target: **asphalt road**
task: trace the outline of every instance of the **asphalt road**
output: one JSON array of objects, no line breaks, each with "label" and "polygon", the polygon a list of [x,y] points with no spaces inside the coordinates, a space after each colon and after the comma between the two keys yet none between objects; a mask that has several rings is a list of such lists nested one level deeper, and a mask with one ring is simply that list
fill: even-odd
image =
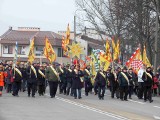
[{"label": "asphalt road", "polygon": [[0,99],[0,120],[151,120],[160,119],[160,97],[153,97],[154,102],[152,103],[147,102],[143,102],[143,100],[138,100],[136,96],[131,97],[134,99],[127,101],[121,101],[115,98],[113,100],[110,96],[110,92],[108,90],[106,93],[104,100],[99,100],[98,97],[93,94],[86,96],[82,93],[82,99],[76,99],[76,101],[73,97],[69,96],[66,96],[61,94],[57,94],[56,98],[50,98],[49,95],[48,90],[45,96],[38,96],[38,94],[36,94],[36,98],[28,97],[26,92],[22,93],[24,92],[19,93],[20,97],[14,97],[10,94],[5,93],[5,91],[3,91],[3,95]]}]

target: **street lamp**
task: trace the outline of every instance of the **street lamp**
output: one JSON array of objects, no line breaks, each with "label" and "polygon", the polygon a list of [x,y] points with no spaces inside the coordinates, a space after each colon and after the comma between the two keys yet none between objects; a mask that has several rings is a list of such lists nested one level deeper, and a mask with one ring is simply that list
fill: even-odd
[{"label": "street lamp", "polygon": [[74,40],[76,43],[76,12],[79,11],[86,10],[86,8],[81,9],[83,10],[79,9],[78,8],[75,12],[74,17]]}]

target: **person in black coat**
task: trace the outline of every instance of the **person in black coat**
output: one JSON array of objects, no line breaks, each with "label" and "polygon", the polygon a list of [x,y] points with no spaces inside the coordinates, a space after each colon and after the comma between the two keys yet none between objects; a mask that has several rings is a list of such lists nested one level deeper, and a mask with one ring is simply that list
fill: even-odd
[{"label": "person in black coat", "polygon": [[78,99],[79,99],[83,98],[81,96],[81,90],[83,86],[82,83],[83,82],[81,77],[83,77],[83,73],[80,69],[80,65],[76,65],[75,69],[73,70],[72,71],[73,81],[72,82],[72,86],[74,93],[74,98],[77,99],[77,89],[78,91]]},{"label": "person in black coat", "polygon": [[114,98],[114,96],[116,89],[116,80],[114,75],[111,71],[111,68],[109,67],[106,73],[106,77],[108,81],[110,87],[111,93],[111,98]]},{"label": "person in black coat", "polygon": [[90,72],[90,65],[87,65],[86,69],[83,71],[84,77],[85,91],[85,95],[88,96],[89,91],[93,90],[92,89],[91,76],[92,78],[92,76]]},{"label": "person in black coat", "polygon": [[134,85],[135,87],[136,74],[134,73],[132,68],[129,68],[129,69],[128,73],[130,77],[128,91],[129,95],[129,99],[132,99],[132,97],[131,97],[133,93]]},{"label": "person in black coat", "polygon": [[128,68],[124,67],[122,73],[121,71],[118,77],[119,84],[120,90],[120,98],[123,102],[123,100],[128,101],[127,99],[128,93],[128,89],[129,81],[130,77],[127,71],[127,69]]},{"label": "person in black coat", "polygon": [[66,64],[66,74],[67,88],[66,95],[69,95],[70,94],[70,90],[72,86],[72,70],[68,67],[70,67],[69,63],[67,66]]},{"label": "person in black coat", "polygon": [[153,102],[152,97],[152,92],[153,78],[153,74],[151,70],[151,67],[149,67],[146,69],[146,73],[145,71],[142,76],[142,80],[144,81],[144,102],[148,101],[146,100],[148,99],[150,103]]},{"label": "person in black coat", "polygon": [[37,76],[38,80],[37,78],[38,82],[38,91],[40,97],[42,95],[43,96],[45,92],[45,70],[43,66],[40,66],[39,70],[38,68]]},{"label": "person in black coat", "polygon": [[96,83],[98,87],[98,98],[103,100],[104,98],[105,91],[106,87],[106,73],[103,69],[103,67],[101,67],[99,71],[98,71],[96,76],[95,79]]},{"label": "person in black coat", "polygon": [[28,62],[28,66],[26,70],[26,73],[28,77],[26,78],[28,78],[27,83],[28,97],[30,97],[31,91],[32,89],[32,96],[34,99],[35,95],[36,88],[37,82],[37,70],[34,66],[29,63]]},{"label": "person in black coat", "polygon": [[18,93],[20,89],[21,86],[22,76],[23,78],[22,74],[22,70],[21,72],[19,66],[15,67],[14,66],[12,72],[13,80],[13,91],[12,95],[15,96],[19,97],[17,96],[19,96]]},{"label": "person in black coat", "polygon": [[20,69],[22,73],[22,77],[23,75],[22,80],[22,88],[23,92],[26,91],[27,83],[27,79],[26,68],[24,64],[20,64]]}]

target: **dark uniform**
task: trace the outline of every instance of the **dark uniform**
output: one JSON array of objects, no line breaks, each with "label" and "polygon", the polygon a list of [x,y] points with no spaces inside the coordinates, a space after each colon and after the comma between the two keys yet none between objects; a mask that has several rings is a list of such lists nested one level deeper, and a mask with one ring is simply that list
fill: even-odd
[{"label": "dark uniform", "polygon": [[109,70],[108,70],[106,74],[107,79],[109,82],[111,93],[111,98],[114,98],[114,95],[116,91],[116,85],[117,85],[115,77],[113,73]]},{"label": "dark uniform", "polygon": [[45,92],[45,71],[41,66],[38,70],[37,74],[38,80],[38,91],[40,97],[42,95],[43,96]]},{"label": "dark uniform", "polygon": [[12,71],[13,79],[14,79],[13,82],[13,94],[11,95],[15,96],[19,96],[18,93],[19,89],[20,90],[22,78],[22,73],[19,68],[20,67],[15,67],[15,69],[14,67]]},{"label": "dark uniform", "polygon": [[28,77],[26,73],[26,68],[24,66],[20,66],[20,70],[22,73],[22,77],[23,75],[22,80],[22,86],[23,92],[26,91],[27,83],[27,77]]},{"label": "dark uniform", "polygon": [[85,90],[85,94],[87,97],[90,90],[91,92],[92,88],[91,77],[92,77],[90,72],[90,68],[87,69],[87,68],[83,71],[84,75],[84,80]]},{"label": "dark uniform", "polygon": [[[102,99],[103,101],[106,87],[106,72],[104,71],[100,71],[102,70],[98,71],[95,79],[96,81],[96,83],[98,87],[98,95],[99,99]],[[102,93],[101,94],[101,92],[102,92]]]},{"label": "dark uniform", "polygon": [[[81,96],[81,90],[83,86],[83,84],[81,80],[81,77],[83,77],[83,72],[79,69],[78,70],[76,69],[72,71],[73,81],[72,82],[72,86],[74,94],[74,98],[77,99],[77,89],[78,91],[78,99],[79,99],[83,98]],[[78,66],[79,67],[80,69],[80,66]]]},{"label": "dark uniform", "polygon": [[72,87],[72,71],[73,70],[69,69],[69,65],[67,65],[66,68],[66,74],[67,88],[66,95],[69,95],[71,87]]},{"label": "dark uniform", "polygon": [[144,100],[146,103],[147,99],[151,102],[149,103],[153,102],[152,97],[152,92],[153,78],[153,72],[152,74],[151,69],[149,66],[146,71],[147,72],[144,72],[142,76],[142,80],[144,81]]},{"label": "dark uniform", "polygon": [[120,73],[118,77],[119,84],[120,90],[120,98],[123,102],[123,100],[128,101],[127,99],[128,93],[128,88],[130,76],[129,75],[127,72],[127,68],[124,67],[123,70],[124,71]]},{"label": "dark uniform", "polygon": [[62,69],[60,66],[57,70],[59,74],[60,79],[59,86],[59,91],[60,95],[62,92],[65,96],[66,92],[67,83],[66,76],[66,70],[63,66]]},{"label": "dark uniform", "polygon": [[128,73],[130,77],[128,91],[130,100],[131,99],[133,98],[131,97],[133,93],[133,90],[135,85],[136,75],[132,70],[132,68],[130,68]]},{"label": "dark uniform", "polygon": [[[35,97],[36,86],[37,82],[37,70],[35,69],[36,68],[32,66],[31,68],[31,64],[30,66],[27,67],[26,72],[28,77],[26,78],[28,78],[27,83],[28,97],[30,97],[31,91],[32,89],[32,97]],[[32,68],[32,67],[33,67],[33,70]]]}]

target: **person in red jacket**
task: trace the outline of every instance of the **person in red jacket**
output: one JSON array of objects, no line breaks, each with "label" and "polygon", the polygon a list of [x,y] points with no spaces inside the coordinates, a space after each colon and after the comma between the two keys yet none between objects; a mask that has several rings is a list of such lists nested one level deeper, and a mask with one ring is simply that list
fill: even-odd
[{"label": "person in red jacket", "polygon": [[0,96],[2,96],[2,92],[4,84],[5,77],[8,75],[4,72],[3,65],[4,64],[0,63]]},{"label": "person in red jacket", "polygon": [[159,83],[158,77],[159,79],[159,73],[157,72],[155,76],[153,78],[153,85],[152,88],[154,97],[155,96],[157,96],[157,92]]}]

